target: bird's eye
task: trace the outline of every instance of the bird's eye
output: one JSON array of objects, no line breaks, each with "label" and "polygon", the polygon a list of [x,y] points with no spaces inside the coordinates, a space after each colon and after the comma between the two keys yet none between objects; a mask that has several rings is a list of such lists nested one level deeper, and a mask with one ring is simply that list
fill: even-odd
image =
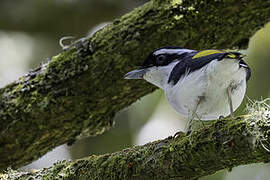
[{"label": "bird's eye", "polygon": [[156,64],[159,65],[163,65],[166,61],[166,56],[164,55],[158,55],[156,58]]}]

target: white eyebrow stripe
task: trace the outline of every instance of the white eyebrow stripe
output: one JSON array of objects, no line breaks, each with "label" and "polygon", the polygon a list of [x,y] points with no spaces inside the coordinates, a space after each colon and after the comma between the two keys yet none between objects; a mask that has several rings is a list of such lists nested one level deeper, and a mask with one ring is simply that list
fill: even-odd
[{"label": "white eyebrow stripe", "polygon": [[152,53],[157,56],[158,55],[166,53],[167,54],[175,54],[176,53],[180,55],[181,54],[188,52],[193,52],[196,50],[184,49],[165,49],[167,48],[158,50],[156,52]]}]

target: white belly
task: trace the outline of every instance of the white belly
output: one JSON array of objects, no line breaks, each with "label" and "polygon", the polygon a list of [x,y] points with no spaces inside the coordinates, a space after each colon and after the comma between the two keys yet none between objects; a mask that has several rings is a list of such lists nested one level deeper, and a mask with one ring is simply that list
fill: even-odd
[{"label": "white belly", "polygon": [[235,111],[240,105],[244,97],[246,89],[246,74],[245,69],[241,68],[239,70],[239,66],[237,62],[232,60],[228,60],[223,62],[218,61],[214,61],[210,63],[201,69],[193,72],[186,76],[181,78],[175,86],[168,85],[164,88],[165,94],[169,102],[174,109],[181,114],[186,117],[191,117],[198,101],[200,102],[197,108],[196,114],[194,117],[195,119],[208,120],[213,120],[217,119],[221,116],[228,116],[230,112],[228,97],[226,91],[229,86],[233,86],[232,95],[233,110]]}]

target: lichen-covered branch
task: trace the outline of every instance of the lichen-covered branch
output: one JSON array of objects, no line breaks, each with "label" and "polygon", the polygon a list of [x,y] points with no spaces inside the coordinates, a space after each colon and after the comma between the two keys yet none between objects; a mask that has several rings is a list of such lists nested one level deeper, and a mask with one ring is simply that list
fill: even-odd
[{"label": "lichen-covered branch", "polygon": [[2,177],[14,177],[14,179],[38,178],[51,179],[105,179],[171,179],[196,179],[200,177],[212,174],[219,170],[226,169],[230,169],[236,166],[247,164],[263,162],[269,162],[270,158],[269,148],[270,140],[270,106],[264,102],[256,102],[250,109],[251,114],[233,119],[229,119],[218,120],[206,128],[204,127],[194,132],[189,136],[181,135],[157,141],[140,146],[129,148],[115,153],[98,156],[93,155],[73,162],[67,161],[60,162],[49,168],[30,173],[19,173],[11,170],[2,175]]},{"label": "lichen-covered branch", "polygon": [[249,1],[241,0],[220,1],[174,0],[153,0],[118,19],[88,39],[80,40],[68,49],[53,57],[39,68],[32,71],[18,80],[0,90],[0,169],[4,169],[10,166],[14,168],[22,166],[36,159],[57,146],[66,143],[72,143],[80,136],[94,136],[102,133],[113,125],[113,118],[116,112],[128,106],[141,97],[153,91],[154,87],[142,81],[124,81],[122,78],[125,73],[141,63],[151,50],[160,46],[177,45],[195,49],[218,48],[243,48],[247,47],[249,37],[253,35],[255,31],[262,27],[270,18],[270,1],[256,0]]}]

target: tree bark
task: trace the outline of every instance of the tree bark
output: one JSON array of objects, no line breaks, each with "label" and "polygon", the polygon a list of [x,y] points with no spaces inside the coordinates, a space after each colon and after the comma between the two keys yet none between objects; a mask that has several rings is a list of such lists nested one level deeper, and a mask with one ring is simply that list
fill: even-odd
[{"label": "tree bark", "polygon": [[169,137],[163,140],[156,141],[142,146],[138,146],[126,149],[119,152],[97,156],[93,155],[73,162],[69,161],[65,161],[59,162],[52,167],[34,172],[20,173],[13,171],[9,171],[1,177],[14,177],[14,179],[40,178],[49,179],[130,179],[196,179],[203,176],[212,174],[219,170],[226,169],[231,169],[236,166],[247,164],[263,162],[269,162],[270,158],[268,147],[270,143],[270,111],[269,104],[262,105],[257,103],[258,107],[254,109],[251,114],[233,119],[229,118],[215,121],[208,128],[202,127],[188,136],[182,135],[175,137]]},{"label": "tree bark", "polygon": [[[141,64],[150,51],[158,47],[179,45],[187,48],[198,49],[216,48],[220,49],[233,48],[246,48],[250,37],[270,19],[270,2],[262,0],[250,1],[243,0],[209,1],[153,0],[116,20],[112,24],[97,32],[94,36],[78,41],[67,49],[56,55],[36,69],[0,90],[0,170],[9,167],[16,168],[26,164],[40,157],[55,147],[65,143],[71,143],[82,136],[95,136],[107,130],[114,124],[113,119],[115,113],[131,104],[141,97],[157,89],[143,81],[126,81],[122,78],[125,73]],[[169,142],[168,147],[177,140],[166,140],[161,142]],[[106,158],[109,156],[105,155],[97,158]]]}]

